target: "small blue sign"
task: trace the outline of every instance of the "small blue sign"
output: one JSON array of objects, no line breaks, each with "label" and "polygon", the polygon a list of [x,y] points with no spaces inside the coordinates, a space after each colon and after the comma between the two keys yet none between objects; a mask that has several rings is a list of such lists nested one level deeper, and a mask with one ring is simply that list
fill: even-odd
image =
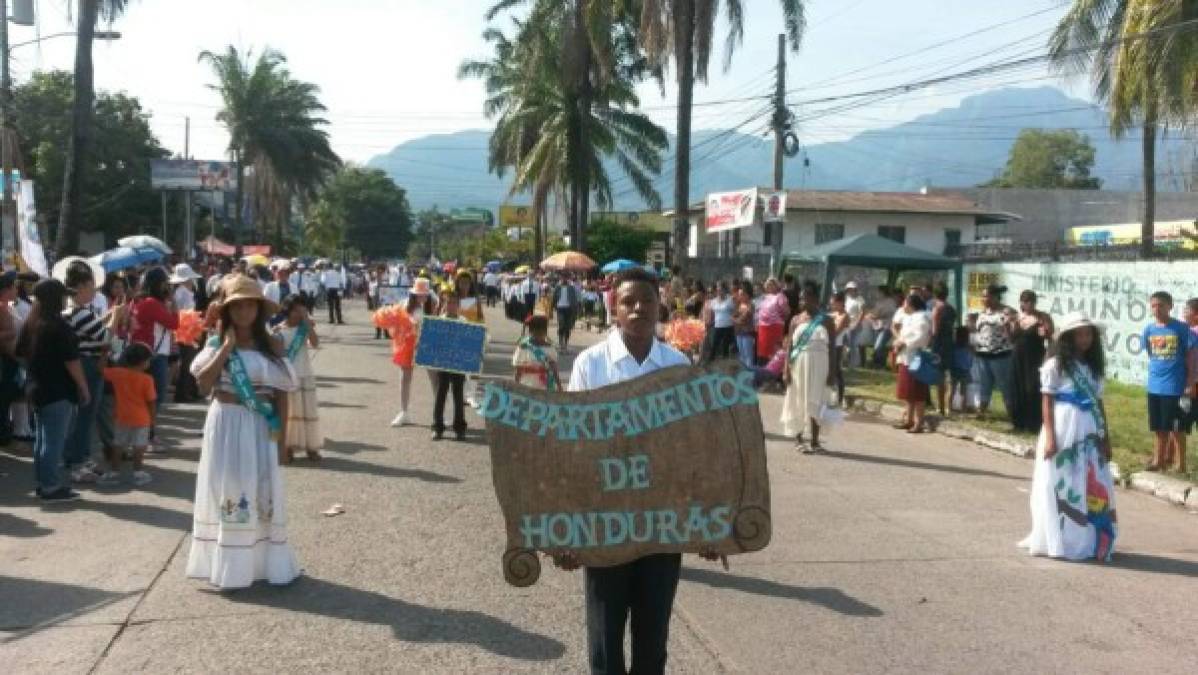
[{"label": "small blue sign", "polygon": [[415,365],[437,370],[467,374],[477,374],[482,371],[487,334],[486,326],[457,319],[426,317],[422,320],[414,359]]}]

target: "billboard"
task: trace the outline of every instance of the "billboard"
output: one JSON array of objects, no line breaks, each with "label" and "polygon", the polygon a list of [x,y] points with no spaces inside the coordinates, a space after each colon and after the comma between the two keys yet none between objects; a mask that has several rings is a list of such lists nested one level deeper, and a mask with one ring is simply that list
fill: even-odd
[{"label": "billboard", "polygon": [[754,224],[756,213],[757,189],[753,189],[709,194],[706,200],[706,212],[705,231],[709,234],[750,226]]},{"label": "billboard", "polygon": [[151,160],[151,187],[156,190],[223,191],[235,190],[237,186],[237,172],[234,164],[229,162],[189,160]]},{"label": "billboard", "polygon": [[525,228],[532,228],[535,224],[535,217],[533,209],[529,206],[509,205],[501,205],[499,208],[499,223],[501,227],[510,228],[514,227]]}]

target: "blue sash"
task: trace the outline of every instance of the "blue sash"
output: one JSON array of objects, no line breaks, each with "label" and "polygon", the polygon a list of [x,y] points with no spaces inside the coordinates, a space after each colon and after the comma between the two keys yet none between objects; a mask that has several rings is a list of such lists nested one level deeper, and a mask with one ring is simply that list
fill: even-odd
[{"label": "blue sash", "polygon": [[822,311],[813,317],[804,329],[804,331],[792,345],[789,354],[789,359],[792,361],[797,358],[800,353],[804,351],[817,328],[822,325],[826,316]]},{"label": "blue sash", "polygon": [[287,349],[287,357],[289,361],[294,362],[304,344],[309,332],[309,327],[306,321],[299,324],[293,337]]}]

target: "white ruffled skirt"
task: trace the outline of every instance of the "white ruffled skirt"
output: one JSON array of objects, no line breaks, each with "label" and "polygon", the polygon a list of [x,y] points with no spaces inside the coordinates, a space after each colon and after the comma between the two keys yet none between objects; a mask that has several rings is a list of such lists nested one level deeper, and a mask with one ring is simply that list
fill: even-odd
[{"label": "white ruffled skirt", "polygon": [[265,580],[272,584],[289,584],[301,573],[296,555],[288,542],[285,493],[275,444],[271,441],[268,424],[262,416],[239,404],[229,404],[213,400],[207,415],[197,476],[192,543],[186,569],[187,577],[201,578],[222,589],[243,588],[258,580]]}]

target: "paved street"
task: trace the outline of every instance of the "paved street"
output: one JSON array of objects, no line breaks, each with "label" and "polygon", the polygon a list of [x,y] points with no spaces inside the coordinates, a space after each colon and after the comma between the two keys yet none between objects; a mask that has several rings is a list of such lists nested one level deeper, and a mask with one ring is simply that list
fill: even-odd
[{"label": "paved street", "polygon": [[[290,537],[307,574],[291,588],[259,587],[223,595],[184,577],[202,407],[175,407],[164,418],[170,455],[152,460],[155,482],[144,491],[88,492],[71,510],[43,510],[29,496],[31,467],[28,456],[0,453],[0,662],[5,673],[252,672],[582,672],[586,665],[580,574],[546,569],[535,587],[515,590],[502,577],[503,524],[493,493],[480,419],[472,415],[469,443],[432,443],[427,429],[432,401],[425,376],[418,372],[413,396],[416,426],[391,429],[398,390],[387,341],[374,341],[363,306],[353,302],[348,325],[325,331],[325,345],[316,358],[327,451],[320,465],[299,460],[284,471],[289,497]],[[731,572],[688,556],[671,635],[671,671],[689,673],[1029,672],[1192,672],[1198,660],[1198,516],[1135,493],[1119,493],[1121,533],[1114,565],[1073,564],[1026,557],[1014,544],[1027,532],[1030,463],[938,436],[912,437],[868,421],[850,421],[828,435],[829,455],[800,457],[781,436],[769,437],[775,538],[764,552],[733,559]],[[505,374],[517,328],[494,313],[489,371]],[[777,429],[778,397],[765,399],[766,429]],[[347,512],[334,518],[320,513],[336,502]]]}]

